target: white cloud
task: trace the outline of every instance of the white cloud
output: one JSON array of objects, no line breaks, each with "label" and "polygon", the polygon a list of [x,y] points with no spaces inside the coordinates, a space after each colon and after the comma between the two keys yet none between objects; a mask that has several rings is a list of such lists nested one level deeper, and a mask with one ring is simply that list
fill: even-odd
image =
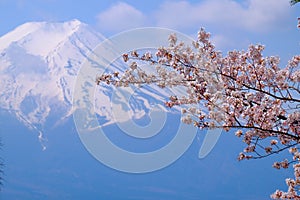
[{"label": "white cloud", "polygon": [[219,35],[214,34],[211,39],[212,43],[219,49],[230,48],[234,48],[235,42],[231,39],[225,36],[226,35],[217,34]]},{"label": "white cloud", "polygon": [[132,28],[135,28],[143,25],[145,18],[145,17],[142,12],[130,5],[122,2],[118,2],[118,3],[114,5],[108,9],[104,11],[97,16],[98,22],[98,26],[99,26],[101,30],[107,31],[111,31],[116,32],[121,31]]},{"label": "white cloud", "polygon": [[290,6],[288,0],[249,0],[245,1],[223,0],[207,0],[193,4],[186,1],[181,1],[173,2],[169,1],[162,4],[159,9],[155,12],[154,16],[157,21],[157,25],[181,29],[186,28],[199,27],[208,24],[228,28],[238,28],[249,31],[258,32],[262,32],[270,30],[277,26],[284,26],[285,22],[289,15],[290,11]]},{"label": "white cloud", "polygon": [[212,39],[217,48],[224,50],[231,48],[247,48],[248,43],[256,43],[257,41],[253,39],[255,35],[263,33],[263,35],[269,34],[273,35],[282,30],[284,31],[291,27],[290,18],[292,14],[290,5],[288,0],[246,0],[242,1],[236,0],[203,0],[196,2],[191,2],[187,0],[179,0],[175,1],[165,0],[153,10],[146,10],[142,7],[134,7],[126,3],[122,2],[113,5],[106,10],[100,13],[97,17],[100,31],[114,34],[127,29],[146,26],[145,25],[157,26],[174,29],[182,32],[186,34],[194,34],[198,31],[200,27],[205,27],[207,31],[212,31]]}]

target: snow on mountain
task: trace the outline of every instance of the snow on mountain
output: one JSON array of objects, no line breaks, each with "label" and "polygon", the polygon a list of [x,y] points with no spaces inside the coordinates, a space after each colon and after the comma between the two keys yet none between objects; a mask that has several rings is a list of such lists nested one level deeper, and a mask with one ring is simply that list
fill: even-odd
[{"label": "snow on mountain", "polygon": [[42,126],[50,116],[59,116],[59,119],[70,115],[73,85],[82,62],[89,52],[98,44],[105,39],[102,35],[91,29],[88,25],[84,24],[77,20],[73,20],[65,23],[53,23],[41,22],[27,23],[18,27],[0,38],[0,107],[14,113],[21,121],[30,126]]},{"label": "snow on mountain", "polygon": [[[27,23],[20,26],[0,38],[0,108],[7,110],[12,113],[21,121],[31,128],[41,131],[46,125],[50,127],[72,114],[72,101],[73,89],[77,75],[82,64],[92,50],[105,38],[87,25],[77,20],[73,20],[62,23],[36,22]],[[129,102],[132,110],[129,113],[132,118],[138,119],[148,114],[151,106],[158,103],[162,104],[169,94],[157,87],[144,87],[136,92],[135,99]],[[98,88],[95,98],[95,109],[97,114],[104,120],[103,125],[111,120],[111,103],[110,105],[112,91],[111,87]],[[116,63],[111,70],[115,69],[119,71],[123,67]]]}]

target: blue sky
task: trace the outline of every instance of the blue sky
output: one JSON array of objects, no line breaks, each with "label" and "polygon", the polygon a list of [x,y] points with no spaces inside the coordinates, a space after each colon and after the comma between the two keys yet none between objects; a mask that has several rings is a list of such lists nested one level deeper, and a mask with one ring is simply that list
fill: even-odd
[{"label": "blue sky", "polygon": [[[47,151],[41,151],[41,147],[36,136],[19,123],[4,116],[0,112],[0,132],[4,140],[4,154],[6,165],[6,181],[3,195],[3,199],[74,199],[96,199],[100,197],[107,199],[114,196],[118,199],[139,199],[146,196],[150,199],[189,199],[198,199],[202,196],[206,199],[266,199],[276,188],[285,189],[284,179],[292,174],[285,171],[280,171],[270,168],[274,159],[245,162],[237,162],[236,157],[242,149],[242,142],[226,133],[222,137],[212,152],[206,159],[199,161],[197,155],[200,144],[199,140],[195,141],[187,153],[173,165],[163,170],[153,173],[142,175],[134,175],[117,172],[104,166],[94,159],[84,149],[74,128],[68,129],[74,125],[72,120],[68,122],[68,126],[49,135]],[[88,0],[84,1],[64,0],[0,0],[0,37],[23,23],[31,21],[49,21],[53,22],[77,19],[90,25],[107,37],[128,29],[149,26],[168,28],[176,30],[194,37],[200,27],[204,27],[212,34],[212,38],[217,47],[225,52],[231,49],[245,49],[250,43],[260,43],[266,45],[265,55],[279,55],[282,59],[282,65],[292,56],[299,53],[299,30],[296,23],[300,12],[300,4],[291,7],[288,0],[252,0],[236,1],[232,0],[170,1],[159,0],[145,1],[126,1]],[[57,132],[64,133],[61,137]]]},{"label": "blue sky", "polygon": [[128,29],[140,27],[151,26],[169,28],[177,30],[194,37],[201,26],[205,27],[207,31],[211,32],[213,41],[219,49],[225,52],[231,49],[246,49],[250,43],[260,43],[267,46],[266,51],[267,55],[277,55],[281,56],[284,62],[298,51],[299,47],[299,31],[296,26],[300,5],[290,6],[288,0],[248,0],[240,1],[234,0],[168,1],[152,0],[154,1],[136,1],[132,0],[122,1],[104,0],[100,1],[94,0],[79,1],[67,0],[0,0],[0,36],[12,30],[23,23],[30,21],[65,21],[73,19],[77,19],[92,26],[101,33],[108,37]]},{"label": "blue sky", "polygon": [[36,0],[0,0],[0,36],[12,30],[19,25],[29,21],[65,21],[73,19],[77,19],[92,26],[101,33],[107,37],[109,37],[122,31],[133,28],[149,26],[157,26],[165,28],[170,28],[195,37],[200,27],[204,27],[208,31],[212,33],[212,38],[217,48],[225,52],[232,49],[246,49],[250,43],[260,43],[266,45],[266,55],[276,55],[281,56],[283,66],[290,57],[298,52],[299,48],[299,30],[297,30],[297,11],[300,5],[290,6],[289,0],[232,0],[170,1],[166,0],[138,1],[129,0],[125,1],[103,0],[99,1],[95,0],[78,1],[66,0],[46,0],[42,1]]},{"label": "blue sky", "polygon": [[297,37],[298,31],[296,27],[297,21],[297,10],[299,13],[299,5],[291,7],[288,0],[246,0],[242,1],[226,0],[178,1],[161,1],[157,0],[149,1],[135,1],[131,0],[123,1],[110,1],[104,0],[100,1],[92,0],[81,1],[63,0],[0,0],[0,35],[3,35],[17,26],[29,21],[63,21],[70,20],[75,18],[93,26],[99,31],[108,37],[121,31],[131,28],[149,26],[156,26],[174,29],[194,36],[200,27],[204,27],[213,34],[213,38],[216,44],[221,48],[225,50],[233,48],[246,48],[249,43],[255,43],[260,42],[269,46],[273,43],[277,48],[277,45],[290,46],[289,51],[296,51],[299,44]]}]

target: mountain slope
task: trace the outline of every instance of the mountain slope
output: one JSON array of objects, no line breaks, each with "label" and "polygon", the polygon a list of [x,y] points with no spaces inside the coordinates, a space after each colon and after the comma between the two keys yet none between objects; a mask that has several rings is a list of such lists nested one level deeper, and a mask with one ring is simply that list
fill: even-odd
[{"label": "mountain slope", "polygon": [[[27,23],[20,26],[0,38],[0,108],[7,110],[15,115],[21,121],[31,128],[38,130],[39,132],[47,127],[51,127],[72,114],[72,104],[73,88],[79,71],[85,59],[90,59],[88,55],[105,38],[87,25],[77,20],[73,20],[68,22],[60,23],[37,22]],[[112,87],[102,86],[97,88],[95,96],[95,111],[98,115],[102,125],[109,124],[116,122],[115,120],[124,121],[131,119],[141,119],[149,116],[152,108],[159,104],[161,109],[164,109],[162,104],[170,94],[166,91],[154,86],[147,86],[135,91],[134,96],[128,103],[131,110],[124,112],[127,116],[114,119],[111,106],[112,96],[114,90]],[[117,61],[110,66],[110,71],[124,71],[125,67],[121,62]]]},{"label": "mountain slope", "polygon": [[91,50],[99,43],[105,39],[102,35],[92,30],[88,25],[84,24],[77,20],[73,20],[65,23],[55,23],[37,22],[24,24],[0,38],[0,88],[1,92],[0,97],[0,107],[16,114],[19,119],[28,125],[33,126],[42,126],[50,116],[55,116],[59,119],[70,115],[73,85],[76,79],[77,74],[84,59]]}]

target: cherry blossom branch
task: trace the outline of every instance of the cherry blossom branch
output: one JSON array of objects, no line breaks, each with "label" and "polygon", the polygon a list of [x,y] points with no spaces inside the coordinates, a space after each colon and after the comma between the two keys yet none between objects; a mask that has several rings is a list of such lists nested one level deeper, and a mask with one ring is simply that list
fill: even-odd
[{"label": "cherry blossom branch", "polygon": [[[288,167],[292,162],[295,173],[295,180],[287,180],[289,192],[276,191],[271,198],[298,198],[297,191],[300,185],[300,154],[297,149],[300,145],[300,68],[300,55],[293,56],[284,69],[279,66],[279,58],[274,56],[264,57],[262,53],[265,47],[261,45],[250,45],[246,51],[232,51],[223,56],[221,52],[217,51],[210,41],[210,34],[201,29],[196,40],[190,46],[178,41],[176,35],[169,35],[169,46],[159,48],[155,54],[148,52],[139,54],[136,50],[123,55],[124,62],[129,64],[128,69],[120,75],[120,72],[102,74],[95,79],[98,86],[100,83],[111,84],[116,87],[126,87],[132,84],[136,85],[155,84],[161,88],[183,86],[186,90],[186,94],[181,94],[177,96],[170,96],[169,101],[164,103],[168,107],[187,105],[188,109],[182,109],[183,116],[182,121],[200,128],[221,128],[226,131],[234,129],[237,137],[243,136],[243,141],[247,146],[239,156],[238,160],[264,158],[288,149],[293,155],[293,161],[285,160],[279,163],[275,162],[273,166],[278,169]],[[140,63],[146,63],[156,67],[151,69],[151,73],[144,70],[140,67]],[[261,153],[262,149],[266,153]]]}]

